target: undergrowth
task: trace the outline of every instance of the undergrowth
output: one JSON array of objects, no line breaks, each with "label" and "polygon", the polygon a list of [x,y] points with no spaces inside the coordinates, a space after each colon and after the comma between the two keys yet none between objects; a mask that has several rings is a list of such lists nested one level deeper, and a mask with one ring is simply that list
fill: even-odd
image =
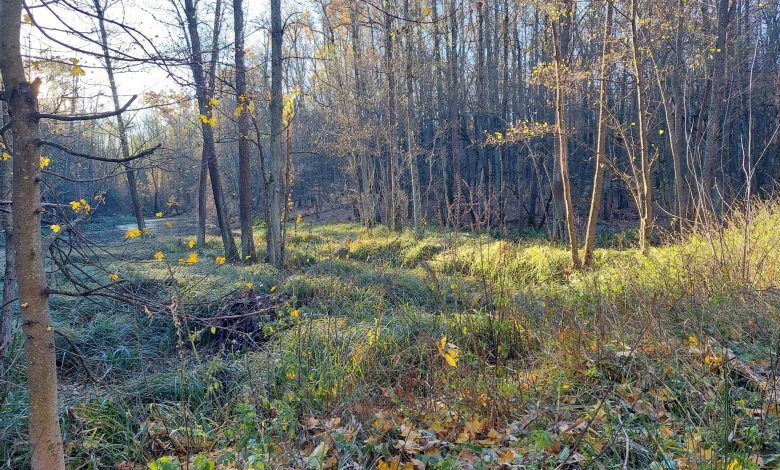
[{"label": "undergrowth", "polygon": [[[780,298],[780,208],[767,204],[730,216],[718,230],[692,232],[682,241],[670,239],[642,257],[620,233],[602,243],[589,270],[573,271],[566,247],[519,235],[507,239],[430,228],[420,234],[346,224],[292,226],[288,234],[288,269],[280,272],[265,265],[219,264],[220,242],[211,238],[205,248],[190,248],[188,238],[159,234],[114,243],[101,260],[72,260],[94,276],[119,275],[128,296],[144,300],[131,306],[111,299],[53,297],[61,391],[61,412],[70,468],[177,468],[187,462],[191,468],[398,468],[588,467],[607,468],[755,468],[774,465],[780,452],[776,371]],[[0,398],[0,463],[14,469],[27,465],[24,368],[19,336],[3,366]],[[258,297],[266,314],[245,340],[219,319],[232,300]],[[52,285],[72,288],[65,279],[53,277]]]}]

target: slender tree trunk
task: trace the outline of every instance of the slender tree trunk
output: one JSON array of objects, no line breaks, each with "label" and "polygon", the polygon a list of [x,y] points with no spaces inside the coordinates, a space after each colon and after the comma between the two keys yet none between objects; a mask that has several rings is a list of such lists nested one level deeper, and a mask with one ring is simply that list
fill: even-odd
[{"label": "slender tree trunk", "polygon": [[[453,180],[452,212],[455,228],[460,227],[462,190],[461,177],[461,156],[462,152],[460,130],[460,117],[458,81],[459,68],[458,63],[458,33],[457,14],[458,10],[456,0],[451,0],[449,12],[450,18],[450,42],[448,50],[449,68],[448,98],[449,104],[449,127]],[[450,215],[448,210],[448,221]]]},{"label": "slender tree trunk", "polygon": [[651,165],[648,148],[646,123],[645,116],[644,83],[642,67],[642,60],[638,43],[637,23],[638,19],[638,0],[632,0],[631,15],[631,37],[632,59],[635,79],[637,114],[637,124],[639,137],[640,171],[636,200],[640,218],[639,242],[641,253],[648,255],[650,242],[650,235],[653,223],[652,198]]},{"label": "slender tree trunk", "polygon": [[680,0],[678,4],[677,24],[675,52],[676,58],[676,69],[673,75],[672,91],[674,102],[673,124],[670,128],[674,179],[677,216],[679,220],[678,227],[683,231],[688,214],[688,199],[684,184],[685,176],[683,164],[687,159],[687,144],[685,140],[686,128],[686,121],[684,99],[684,70],[685,66],[683,36],[685,32],[685,23],[684,18],[685,0]]},{"label": "slender tree trunk", "polygon": [[384,16],[385,38],[385,68],[388,90],[387,121],[388,143],[387,186],[386,221],[390,230],[400,230],[398,199],[398,160],[397,125],[396,86],[394,63],[394,47],[395,33],[393,29],[393,17],[390,11],[391,6],[389,0],[384,0],[384,6],[385,12]]},{"label": "slender tree trunk", "polygon": [[[115,111],[121,109],[119,101],[118,91],[115,80],[112,61],[109,52],[107,32],[105,26],[105,21],[104,10],[99,0],[94,0],[94,5],[99,27],[104,61],[111,91]],[[127,177],[129,193],[138,230],[144,231],[145,226],[144,217],[138,192],[135,172],[129,164],[123,164]],[[116,116],[121,149],[123,158],[128,159],[130,155],[126,126],[121,113]]]},{"label": "slender tree trunk", "polygon": [[[568,156],[568,139],[565,118],[566,113],[565,106],[563,76],[563,61],[558,19],[553,19],[552,23],[553,39],[555,51],[556,106],[556,122],[558,142],[558,164],[563,195],[567,228],[571,249],[572,261],[575,268],[581,268],[581,263],[578,252],[578,242],[569,177]],[[567,15],[571,13],[567,10]]]},{"label": "slender tree trunk", "polygon": [[[12,212],[0,212],[0,228],[4,231],[5,245],[5,267],[4,271],[2,305],[0,309],[0,361],[2,360],[9,345],[12,340],[14,331],[14,309],[16,304],[13,300],[17,295],[15,264],[15,240],[13,234],[13,227]],[[7,200],[12,199],[12,160],[0,160],[0,199]],[[0,125],[4,125],[8,121],[5,109],[5,102],[0,102],[0,117]],[[10,148],[0,148],[0,151],[12,152]]]},{"label": "slender tree trunk", "polygon": [[[442,74],[441,35],[439,27],[439,20],[437,0],[432,0],[433,45],[434,43],[433,55],[434,61],[433,66],[433,70],[436,89],[437,107],[437,117],[436,122],[437,126],[443,126],[446,118],[446,103],[444,99],[443,81]],[[452,199],[450,179],[451,177],[448,161],[449,157],[447,151],[440,151],[440,159],[442,175],[442,187],[444,206],[444,215],[448,212]],[[449,218],[445,216],[444,223],[449,225]]]},{"label": "slender tree trunk", "polygon": [[605,158],[606,136],[608,115],[608,81],[611,58],[609,57],[611,52],[611,33],[613,13],[613,5],[611,0],[606,0],[607,11],[603,33],[602,60],[600,74],[599,117],[596,147],[596,157],[594,173],[594,180],[586,234],[584,260],[584,265],[589,266],[592,260],[603,191],[603,183],[606,166]]},{"label": "slender tree trunk", "polygon": [[[361,221],[366,228],[374,227],[376,211],[373,195],[373,174],[366,149],[362,149],[358,156],[358,161],[360,180],[358,186],[361,217]],[[350,8],[351,45],[353,56],[353,71],[355,82],[355,107],[354,111],[355,117],[359,124],[363,124],[366,118],[363,105],[364,87],[361,72],[362,62],[360,44],[359,26],[356,11],[357,6],[354,2]]]},{"label": "slender tree trunk", "polygon": [[281,222],[284,186],[283,182],[282,165],[284,158],[283,144],[284,132],[282,119],[283,95],[282,85],[283,77],[282,49],[283,35],[283,29],[281,19],[281,7],[280,0],[271,0],[271,84],[270,123],[271,139],[269,163],[269,173],[267,178],[268,200],[267,258],[269,262],[280,269],[283,265],[283,244]]},{"label": "slender tree trunk", "polygon": [[[217,161],[213,126],[208,120],[214,114],[213,96],[209,96],[209,91],[213,92],[213,87],[208,87],[203,67],[203,59],[197,20],[197,14],[193,0],[185,0],[185,10],[192,51],[192,61],[191,65],[200,115],[204,117],[201,121],[201,129],[203,137],[203,156],[208,169],[217,217],[224,248],[225,256],[228,261],[235,262],[239,257],[232,234]],[[219,20],[221,2],[218,0],[215,15],[215,25]],[[215,67],[217,50],[212,50],[212,72]],[[213,74],[209,80],[213,80]]]},{"label": "slender tree trunk", "polygon": [[198,192],[198,219],[196,239],[197,246],[205,246],[206,240],[207,211],[208,185],[208,164],[205,150],[202,154],[199,169]]},{"label": "slender tree trunk", "polygon": [[54,332],[50,312],[41,236],[41,216],[40,129],[36,114],[38,110],[37,87],[26,81],[21,54],[20,35],[22,0],[0,0],[0,66],[13,136],[13,190],[12,203],[14,246],[17,254],[15,265],[18,283],[18,296],[21,307],[20,321],[22,325],[27,363],[27,384],[29,396],[28,417],[31,469],[36,470],[60,470],[65,468],[63,444],[59,424]]},{"label": "slender tree trunk", "polygon": [[250,130],[249,99],[246,95],[246,75],[245,60],[243,0],[233,0],[235,48],[235,66],[236,102],[241,111],[238,117],[238,149],[239,171],[238,179],[239,189],[239,210],[241,237],[242,260],[249,263],[256,261],[256,252],[254,242],[251,191],[251,170],[248,135]]},{"label": "slender tree trunk", "polygon": [[[413,223],[415,233],[420,233],[422,221],[420,194],[420,186],[417,157],[417,145],[415,141],[415,130],[413,127],[416,122],[413,118],[414,114],[414,92],[412,70],[413,42],[412,37],[413,31],[410,23],[406,30],[405,85],[406,83],[406,129],[408,160],[409,167],[412,203]],[[404,17],[409,18],[409,0],[404,0]]]},{"label": "slender tree trunk", "polygon": [[718,140],[723,112],[723,105],[726,89],[726,77],[725,70],[727,55],[726,35],[733,7],[728,0],[718,0],[717,7],[717,14],[718,20],[711,83],[712,91],[710,96],[709,107],[706,129],[706,135],[702,176],[701,201],[700,205],[703,210],[716,209],[714,201],[718,194],[715,182],[714,171],[718,156]]}]

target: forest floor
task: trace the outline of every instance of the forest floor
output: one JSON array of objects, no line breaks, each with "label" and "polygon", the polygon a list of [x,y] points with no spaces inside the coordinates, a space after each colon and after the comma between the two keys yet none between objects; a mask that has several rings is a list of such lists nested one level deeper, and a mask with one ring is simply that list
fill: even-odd
[{"label": "forest floor", "polygon": [[[434,468],[574,468],[739,469],[777,466],[780,450],[778,335],[780,327],[780,207],[767,205],[754,211],[749,222],[736,215],[723,231],[693,233],[683,242],[659,241],[646,258],[635,251],[631,231],[601,238],[592,269],[571,271],[568,250],[529,233],[505,237],[429,229],[418,235],[378,227],[369,232],[354,224],[289,224],[288,267],[282,272],[265,264],[241,265],[221,264],[221,241],[211,236],[205,248],[190,248],[195,227],[184,218],[156,223],[148,236],[126,239],[114,219],[90,227],[100,245],[81,244],[68,260],[92,286],[117,278],[108,297],[51,297],[58,338],[62,420],[69,468],[196,468]],[[23,468],[27,463],[25,374],[20,334],[0,372],[0,466]],[[64,278],[52,278],[54,289],[75,290]]]}]

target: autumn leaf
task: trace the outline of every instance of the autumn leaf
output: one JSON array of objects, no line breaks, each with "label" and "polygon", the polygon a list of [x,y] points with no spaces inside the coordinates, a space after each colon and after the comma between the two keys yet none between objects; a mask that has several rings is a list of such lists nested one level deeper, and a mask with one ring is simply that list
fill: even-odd
[{"label": "autumn leaf", "polygon": [[436,347],[439,353],[445,360],[449,365],[453,367],[457,367],[458,362],[459,358],[459,349],[456,345],[447,342],[447,338],[448,337],[444,336],[436,342]]},{"label": "autumn leaf", "polygon": [[159,262],[163,261],[165,257],[164,253],[161,251],[157,251],[154,255],[155,260],[156,260]]},{"label": "autumn leaf", "polygon": [[57,224],[54,224],[50,226],[51,231],[54,233],[59,233],[61,230],[61,226]]},{"label": "autumn leaf", "polygon": [[190,252],[186,260],[186,263],[190,264],[194,264],[198,262],[199,260],[199,256],[197,252]]},{"label": "autumn leaf", "polygon": [[125,238],[128,239],[135,238],[139,237],[142,233],[139,229],[135,228],[131,228],[125,232]]}]

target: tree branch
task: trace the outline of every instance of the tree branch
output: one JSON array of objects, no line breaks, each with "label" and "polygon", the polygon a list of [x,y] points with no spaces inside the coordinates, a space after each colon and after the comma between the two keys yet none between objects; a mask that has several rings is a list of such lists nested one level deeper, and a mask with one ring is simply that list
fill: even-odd
[{"label": "tree branch", "polygon": [[133,95],[127,103],[123,107],[118,110],[92,114],[74,115],[63,115],[43,113],[37,113],[33,116],[38,119],[50,119],[60,121],[65,121],[69,122],[74,121],[97,120],[115,116],[126,111],[130,105],[134,102],[138,95]]},{"label": "tree branch", "polygon": [[54,142],[42,140],[39,140],[37,144],[58,149],[74,156],[91,160],[113,163],[125,163],[148,156],[152,154],[162,146],[159,144],[126,158],[112,159],[113,158],[100,157],[79,152],[74,151]]}]

